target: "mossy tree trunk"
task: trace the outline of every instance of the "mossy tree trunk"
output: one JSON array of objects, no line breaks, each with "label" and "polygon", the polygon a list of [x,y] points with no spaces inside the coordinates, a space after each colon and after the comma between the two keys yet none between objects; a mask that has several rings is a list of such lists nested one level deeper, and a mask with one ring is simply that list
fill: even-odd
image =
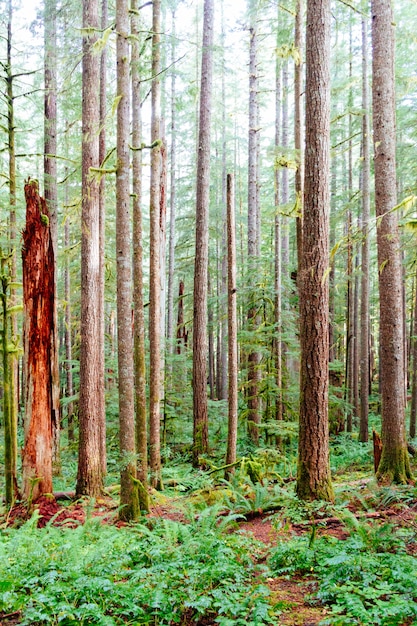
[{"label": "mossy tree trunk", "polygon": [[132,156],[133,191],[133,280],[134,318],[134,351],[135,385],[136,435],[137,469],[137,477],[141,481],[143,488],[138,491],[140,511],[149,510],[149,497],[146,489],[148,480],[147,424],[146,405],[146,374],[145,351],[145,329],[143,291],[143,260],[142,215],[141,205],[142,199],[142,154],[139,148],[141,141],[141,96],[140,67],[140,51],[138,5],[137,0],[133,0],[131,4],[132,11],[131,18],[132,45],[131,60],[132,121],[132,139],[134,148]]}]

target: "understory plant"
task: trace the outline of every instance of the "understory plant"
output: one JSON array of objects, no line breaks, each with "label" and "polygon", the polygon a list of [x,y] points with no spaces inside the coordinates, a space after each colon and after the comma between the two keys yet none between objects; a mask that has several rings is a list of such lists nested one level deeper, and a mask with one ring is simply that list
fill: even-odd
[{"label": "understory plant", "polygon": [[417,596],[415,583],[417,574],[417,563],[415,558],[407,552],[409,537],[403,536],[389,524],[380,526],[367,523],[356,523],[349,537],[345,540],[340,540],[330,536],[316,538],[313,531],[310,536],[296,537],[286,542],[280,542],[272,552],[269,563],[275,575],[313,575],[317,580],[317,591],[311,599],[312,602],[319,600],[328,606],[329,617],[321,625],[342,626],[350,624],[391,626],[417,623]]},{"label": "understory plant", "polygon": [[169,520],[155,520],[152,528],[142,525],[120,528],[105,526],[93,519],[75,529],[59,528],[50,525],[43,529],[36,528],[36,515],[18,530],[4,530],[0,536],[0,615],[20,611],[22,625],[58,624],[68,626],[93,623],[99,626],[114,626],[122,624],[158,626],[187,623],[196,624],[204,618],[219,626],[244,625],[256,626],[274,622],[268,602],[268,591],[259,577],[255,578],[255,566],[250,557],[252,551],[247,537],[225,533],[226,518],[219,524],[215,513],[208,510],[188,525]]}]

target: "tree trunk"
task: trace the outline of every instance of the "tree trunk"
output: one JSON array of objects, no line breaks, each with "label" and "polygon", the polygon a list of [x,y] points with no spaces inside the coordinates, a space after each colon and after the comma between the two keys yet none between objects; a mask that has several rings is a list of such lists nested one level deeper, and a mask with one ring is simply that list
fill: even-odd
[{"label": "tree trunk", "polygon": [[[257,177],[258,171],[257,157],[258,151],[257,135],[259,131],[258,126],[258,78],[256,6],[254,0],[249,0],[250,18],[249,82],[249,125],[248,148],[248,267],[250,286],[250,300],[248,312],[248,330],[254,333],[258,325],[256,299],[257,294],[255,285],[256,281],[258,254],[258,240],[259,236],[257,219],[259,198]],[[248,359],[248,429],[249,435],[254,445],[259,445],[259,431],[258,426],[260,422],[259,399],[259,390],[260,374],[259,369],[260,357],[258,352],[251,349]],[[254,343],[255,339],[250,342]]]},{"label": "tree trunk", "polygon": [[411,439],[416,436],[417,406],[417,270],[416,272],[416,287],[414,297],[413,331],[412,332],[412,373],[411,396],[410,419],[409,434]]},{"label": "tree trunk", "polygon": [[396,149],[395,118],[394,45],[393,17],[391,0],[372,0],[372,33],[373,55],[372,76],[373,113],[375,180],[375,199],[377,220],[377,236],[380,306],[380,340],[383,450],[377,476],[380,481],[405,483],[411,476],[405,434],[404,404],[403,307],[401,288],[402,278],[400,248],[398,229],[397,213],[391,210],[396,204],[396,174],[395,153]]},{"label": "tree trunk", "polygon": [[[57,258],[58,240],[57,185],[57,167],[56,163],[57,145],[57,84],[56,73],[57,69],[56,46],[57,35],[56,28],[56,0],[45,0],[45,16],[44,25],[45,52],[44,67],[45,83],[44,110],[45,114],[44,121],[44,180],[45,200],[47,204],[50,223],[51,242],[53,247],[55,263]],[[59,364],[59,346],[57,300],[54,298],[54,319],[51,352],[52,386],[52,426],[53,448],[53,460],[54,472],[60,473],[60,387]],[[55,281],[54,290],[57,294],[57,285]],[[57,271],[54,275],[57,282]]]},{"label": "tree trunk", "polygon": [[25,185],[26,211],[26,225],[23,235],[22,259],[23,263],[23,292],[25,317],[24,332],[24,355],[26,388],[25,399],[25,435],[22,459],[23,477],[23,496],[26,500],[34,502],[43,494],[52,492],[52,470],[53,422],[54,418],[52,401],[53,389],[53,378],[52,361],[55,287],[54,254],[49,224],[48,208],[44,199],[39,197],[37,183],[30,181]]},{"label": "tree trunk", "polygon": [[297,495],[304,500],[322,499],[333,500],[329,461],[328,388],[328,313],[329,291],[326,274],[329,263],[328,239],[329,235],[329,216],[330,97],[330,0],[307,0],[306,71],[306,145],[303,232],[303,249],[300,282],[300,331],[301,343],[300,408],[298,460]]},{"label": "tree trunk", "polygon": [[360,326],[361,330],[360,351],[360,418],[359,441],[364,442],[368,441],[369,390],[370,364],[369,294],[369,252],[370,244],[369,239],[370,233],[369,229],[370,215],[370,139],[369,106],[368,65],[367,20],[363,18],[362,23],[362,107],[363,111],[362,126],[362,254],[361,295]]},{"label": "tree trunk", "polygon": [[[174,351],[174,289],[175,267],[175,242],[176,220],[176,158],[177,154],[176,119],[176,71],[173,67],[171,75],[171,140],[170,163],[170,212],[168,266],[168,295],[167,318],[167,333],[169,356],[173,355]],[[172,15],[171,62],[174,67],[176,54],[176,14],[175,7],[171,7]],[[171,376],[172,374],[173,365],[171,360],[168,361],[168,371]]]},{"label": "tree trunk", "polygon": [[304,4],[303,0],[297,0],[295,23],[295,35],[294,39],[296,48],[299,52],[299,62],[295,64],[294,73],[294,145],[297,156],[297,169],[295,175],[295,192],[300,204],[300,210],[296,220],[296,229],[298,269],[297,276],[300,272],[300,264],[302,256],[302,213],[303,209],[302,205],[304,181],[303,154],[303,138],[302,115],[302,97],[303,89],[302,70],[303,66],[302,61],[303,46],[302,35],[302,28]]},{"label": "tree trunk", "polygon": [[[274,173],[274,198],[275,208],[274,231],[274,290],[275,294],[274,303],[274,324],[275,328],[273,345],[274,351],[276,392],[275,409],[275,419],[282,420],[283,416],[282,367],[282,267],[282,249],[281,226],[281,216],[279,212],[280,198],[280,174],[279,169],[276,165]],[[275,150],[278,151],[280,145],[281,97],[281,65],[278,54],[275,63]]]},{"label": "tree trunk", "polygon": [[[71,294],[70,265],[68,256],[66,260],[64,281],[65,299],[65,356],[66,396],[71,398],[74,394],[72,363],[72,344],[71,329],[72,325],[71,304]],[[67,413],[67,417],[68,441],[72,443],[75,439],[74,426],[74,406],[73,402],[69,402],[66,409]],[[70,244],[70,222],[66,219],[64,237],[65,244],[65,248],[68,249]],[[68,206],[68,201],[65,202]]]},{"label": "tree trunk", "polygon": [[134,372],[131,299],[132,293],[130,235],[130,184],[129,169],[130,165],[129,152],[130,121],[129,74],[129,17],[127,0],[116,0],[117,59],[117,94],[119,98],[117,113],[117,163],[116,186],[116,249],[117,271],[117,318],[119,401],[119,433],[121,464],[120,493],[120,505],[119,518],[127,521],[135,520],[139,513],[138,491],[136,482],[134,388]]},{"label": "tree trunk", "polygon": [[101,330],[100,309],[100,288],[99,193],[97,177],[92,177],[90,168],[99,168],[99,57],[93,49],[99,28],[98,9],[98,0],[83,0],[83,27],[85,31],[83,42],[82,113],[82,197],[81,272],[80,364],[79,431],[78,470],[76,492],[77,496],[85,495],[96,497],[102,493],[103,485],[103,473],[100,404],[96,401],[100,393],[101,380],[100,366],[101,360],[97,338]]},{"label": "tree trunk", "polygon": [[160,426],[161,360],[160,329],[160,193],[161,176],[160,99],[160,22],[161,0],[155,0],[153,4],[152,39],[152,80],[151,95],[152,105],[151,138],[152,143],[151,158],[150,203],[150,272],[149,295],[150,300],[149,313],[150,371],[149,385],[150,401],[149,413],[150,433],[150,459],[151,485],[158,490],[161,486]]},{"label": "tree trunk", "polygon": [[[99,191],[99,224],[100,232],[99,236],[100,242],[99,272],[100,274],[99,307],[100,332],[97,338],[99,344],[98,348],[100,363],[99,362],[100,382],[99,391],[97,400],[99,405],[101,462],[103,474],[107,473],[106,432],[105,382],[105,288],[105,232],[106,210],[106,191],[105,176],[101,176]],[[104,167],[106,152],[106,132],[105,125],[107,109],[106,95],[107,75],[107,49],[105,45],[101,53],[100,62],[100,96],[99,96],[100,108],[99,162],[101,167]],[[108,26],[108,9],[107,0],[102,0],[101,13],[101,27],[103,32]]]},{"label": "tree trunk", "polygon": [[207,343],[207,300],[208,278],[208,231],[210,179],[210,151],[213,50],[212,52],[213,39],[214,7],[213,0],[204,0],[203,37],[203,47],[202,54],[199,127],[197,173],[196,208],[196,230],[193,308],[193,466],[198,467],[200,455],[207,453],[208,449],[207,365],[208,348]]},{"label": "tree trunk", "polygon": [[[238,419],[238,356],[237,333],[237,310],[236,263],[235,218],[234,183],[233,175],[227,174],[227,238],[228,282],[228,306],[227,308],[228,318],[228,435],[226,465],[233,465],[236,461],[236,454]],[[230,476],[232,468],[227,468],[225,474],[226,479]]]},{"label": "tree trunk", "polygon": [[[14,89],[13,85],[14,77],[12,70],[12,19],[13,13],[12,0],[8,1],[7,50],[6,85],[9,169],[9,203],[10,207],[9,218],[9,243],[10,255],[8,256],[9,278],[12,284],[16,282],[17,278],[15,246],[17,234],[16,217],[16,163],[14,107]],[[6,500],[10,505],[17,491],[17,432],[19,387],[18,380],[18,367],[16,352],[7,351],[7,362],[8,376],[4,375],[4,379],[9,391],[8,398],[9,428],[10,438],[8,442],[9,448],[6,453],[9,464],[5,469],[7,476],[11,481],[7,483],[11,489],[6,495]],[[17,342],[17,322],[16,313],[8,315],[10,322],[10,327],[6,322],[6,317],[3,321],[6,331],[8,341],[12,344]],[[16,290],[11,286],[9,305],[14,306],[16,302]],[[7,499],[9,495],[11,500]]]},{"label": "tree trunk", "polygon": [[140,149],[142,132],[141,123],[140,55],[138,5],[137,0],[133,0],[131,6],[132,10],[131,19],[132,44],[131,61],[132,103],[132,141],[134,149],[132,155],[133,205],[133,268],[134,330],[135,399],[136,403],[136,451],[138,456],[137,469],[137,475],[144,489],[139,489],[139,505],[141,510],[149,510],[149,501],[146,490],[148,479],[147,425],[146,402],[146,372],[145,349],[145,327],[143,293],[143,252],[142,229],[142,153]]}]

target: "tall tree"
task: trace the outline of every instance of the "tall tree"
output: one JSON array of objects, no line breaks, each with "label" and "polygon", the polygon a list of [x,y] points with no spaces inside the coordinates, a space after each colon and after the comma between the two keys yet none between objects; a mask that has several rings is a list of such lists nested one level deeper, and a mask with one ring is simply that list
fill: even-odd
[{"label": "tall tree", "polygon": [[[176,218],[176,168],[177,150],[176,107],[176,72],[173,66],[171,77],[171,123],[170,178],[170,212],[169,235],[168,270],[168,294],[167,317],[167,328],[168,350],[171,355],[174,351],[174,283],[175,261],[175,240]],[[171,63],[174,67],[176,55],[176,8],[174,4],[171,9],[172,18],[171,19],[172,28],[171,39]],[[171,364],[168,370],[172,370]]]},{"label": "tall tree", "polygon": [[[282,371],[282,328],[281,324],[282,318],[282,249],[281,226],[281,218],[279,210],[280,200],[280,173],[279,168],[275,165],[274,178],[274,205],[275,209],[274,228],[274,288],[275,294],[274,309],[275,336],[274,340],[275,374],[276,387],[275,416],[277,420],[282,420],[283,416]],[[278,151],[280,144],[281,116],[281,61],[277,53],[275,63],[275,150]]]},{"label": "tall tree", "polygon": [[132,0],[131,7],[131,21],[132,43],[131,61],[132,101],[132,130],[133,154],[132,158],[133,202],[133,259],[134,333],[135,398],[136,408],[136,449],[138,457],[137,468],[137,475],[144,488],[139,490],[139,503],[141,510],[147,509],[149,505],[146,494],[148,467],[147,436],[145,339],[145,327],[143,293],[143,251],[142,228],[142,154],[140,149],[142,130],[141,115],[140,49],[138,4],[137,0]]},{"label": "tall tree", "polygon": [[213,42],[214,8],[213,0],[204,0],[203,37],[203,47],[202,51],[199,126],[197,168],[196,211],[196,230],[194,276],[193,311],[193,464],[198,467],[200,455],[206,453],[208,449],[208,412],[207,389],[207,316],[208,264],[208,226],[210,190],[210,142],[211,130]]},{"label": "tall tree", "polygon": [[[57,31],[56,0],[45,0],[44,15],[44,35],[45,45],[44,68],[45,86],[44,111],[44,195],[48,208],[51,238],[54,254],[54,261],[56,266],[58,243],[58,218],[57,195],[57,167],[56,162],[57,146]],[[60,470],[60,384],[58,355],[59,349],[57,299],[54,297],[54,319],[51,351],[52,391],[52,422],[54,466],[55,472]],[[55,270],[55,293],[57,290],[57,274]]]},{"label": "tall tree", "polygon": [[[258,258],[258,243],[259,239],[258,226],[258,210],[259,198],[258,175],[258,136],[259,132],[258,125],[258,59],[257,48],[258,44],[257,29],[257,0],[249,0],[250,37],[249,60],[249,114],[248,151],[248,266],[250,281],[250,302],[248,312],[248,328],[254,332],[258,323],[255,282],[256,278],[256,266]],[[258,426],[260,422],[259,399],[259,386],[260,378],[259,365],[260,359],[259,352],[252,348],[248,356],[248,412],[249,432],[252,442],[257,446],[259,439],[259,431]]]},{"label": "tall tree", "polygon": [[403,316],[402,285],[402,274],[397,212],[392,210],[397,202],[396,177],[396,130],[395,107],[394,40],[394,21],[391,0],[371,0],[372,20],[372,85],[375,183],[375,200],[377,220],[377,235],[380,308],[380,342],[383,450],[377,474],[378,479],[385,482],[405,482],[411,477],[405,433],[404,400]]},{"label": "tall tree", "polygon": [[330,171],[329,167],[330,147],[330,0],[307,0],[306,62],[306,133],[303,242],[300,283],[300,330],[301,344],[300,407],[297,489],[298,496],[304,500],[322,499],[333,500],[329,460],[328,407],[328,313],[329,291],[326,274],[329,263],[329,208],[330,202],[329,185]]},{"label": "tall tree", "polygon": [[139,513],[138,491],[136,483],[134,385],[134,371],[131,300],[132,302],[132,292],[130,234],[130,166],[129,147],[130,125],[130,88],[129,65],[129,9],[128,0],[116,0],[117,58],[117,95],[118,99],[117,118],[117,162],[116,185],[116,250],[117,272],[117,326],[119,413],[119,436],[121,461],[120,518],[126,520],[135,520]]},{"label": "tall tree", "polygon": [[303,89],[302,70],[303,66],[302,59],[302,49],[303,45],[302,30],[304,4],[303,0],[297,0],[295,23],[294,41],[298,54],[298,58],[295,63],[294,72],[294,142],[297,158],[297,169],[295,175],[295,192],[300,205],[299,214],[296,219],[297,259],[298,271],[302,256],[302,205],[304,181],[303,156],[303,136],[302,113],[302,97]]},{"label": "tall tree", "polygon": [[[238,356],[237,333],[237,304],[236,271],[236,244],[235,221],[235,207],[234,184],[233,176],[230,174],[227,175],[227,256],[228,278],[227,284],[228,288],[228,305],[227,309],[228,315],[228,437],[226,461],[226,465],[231,465],[236,462],[237,431],[238,423]],[[231,467],[226,468],[226,478],[231,474]]]},{"label": "tall tree", "polygon": [[99,496],[103,488],[103,466],[102,459],[100,403],[96,402],[100,393],[101,379],[100,365],[101,361],[99,342],[96,342],[101,330],[100,310],[100,262],[99,258],[100,244],[99,181],[92,173],[93,168],[99,168],[99,68],[100,58],[93,49],[99,29],[98,0],[83,0],[83,56],[82,79],[82,198],[81,271],[80,364],[79,429],[78,473],[76,491],[77,495]]},{"label": "tall tree", "polygon": [[359,440],[365,443],[368,439],[369,391],[370,368],[369,313],[369,256],[370,244],[369,239],[370,231],[369,227],[370,215],[370,139],[369,106],[368,63],[367,20],[363,17],[362,22],[362,107],[363,111],[362,126],[362,228],[361,295],[360,326],[361,330],[360,347],[360,419]]},{"label": "tall tree", "polygon": [[[105,334],[105,244],[106,198],[106,179],[103,175],[100,180],[99,191],[99,241],[100,245],[99,266],[100,281],[99,298],[99,317],[101,325],[99,334],[97,338],[98,343],[100,383],[97,400],[99,405],[101,462],[103,474],[107,473],[106,434],[105,386],[105,344],[104,340]],[[100,165],[102,168],[106,157],[106,128],[107,90],[107,47],[103,46],[100,57],[100,93],[99,100],[100,112],[99,159]],[[108,0],[101,0],[101,28],[104,33],[108,23]]]},{"label": "tall tree", "polygon": [[161,172],[161,142],[160,135],[161,131],[160,114],[160,43],[161,21],[161,5],[160,0],[154,0],[153,5],[152,30],[152,76],[151,97],[152,103],[151,136],[152,145],[151,152],[150,197],[150,272],[149,295],[150,300],[149,311],[150,371],[149,387],[150,401],[149,415],[150,429],[150,459],[151,485],[156,488],[161,488],[160,427],[161,367],[160,322],[160,196]]},{"label": "tall tree", "polygon": [[[5,449],[6,504],[11,504],[18,494],[17,481],[17,425],[18,403],[18,383],[16,351],[5,349],[8,345],[17,344],[17,322],[15,313],[8,314],[8,306],[16,304],[15,290],[11,285],[16,282],[16,256],[14,247],[16,243],[17,232],[16,219],[16,150],[15,145],[16,133],[14,115],[14,102],[15,98],[14,89],[14,76],[12,68],[12,21],[13,13],[12,0],[8,0],[7,40],[6,87],[8,143],[9,207],[9,235],[10,249],[8,254],[1,254],[2,271],[1,273],[2,287],[3,323],[3,367],[4,389]],[[7,295],[10,291],[10,302],[7,302]]]}]

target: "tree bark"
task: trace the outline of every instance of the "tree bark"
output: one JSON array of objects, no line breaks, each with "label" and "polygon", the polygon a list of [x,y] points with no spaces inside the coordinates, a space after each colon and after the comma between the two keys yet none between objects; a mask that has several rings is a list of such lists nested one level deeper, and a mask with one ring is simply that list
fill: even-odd
[{"label": "tree bark", "polygon": [[[100,451],[103,475],[107,473],[106,430],[105,384],[105,264],[105,232],[106,210],[106,185],[105,176],[101,176],[99,188],[99,242],[100,247],[99,264],[100,283],[99,296],[99,308],[100,332],[97,338],[98,343],[100,383],[98,396],[100,427]],[[99,98],[100,114],[99,157],[100,166],[103,167],[106,156],[106,124],[107,102],[106,96],[107,76],[107,50],[106,45],[101,52],[100,61],[100,94]],[[107,0],[101,0],[101,26],[103,33],[108,25],[108,5]]]},{"label": "tree bark", "polygon": [[[53,247],[55,263],[57,258],[58,238],[57,189],[57,167],[56,163],[57,147],[57,81],[56,74],[57,68],[56,47],[57,43],[56,20],[56,0],[45,0],[45,29],[44,33],[45,47],[44,69],[45,83],[44,112],[44,184],[45,200],[47,204],[50,223],[51,242]],[[51,350],[52,386],[52,414],[53,458],[54,472],[60,473],[60,387],[59,364],[59,346],[57,300],[54,298],[54,320]],[[55,293],[57,293],[57,274],[55,270]]]},{"label": "tree bark", "polygon": [[[236,461],[236,454],[238,419],[238,356],[237,333],[237,308],[236,265],[235,214],[234,183],[233,176],[230,174],[227,175],[227,255],[228,277],[227,285],[228,287],[228,305],[227,309],[228,317],[228,437],[226,461],[226,465],[233,465]],[[230,476],[232,468],[227,468],[225,474],[226,479]]]},{"label": "tree bark", "polygon": [[98,0],[83,0],[83,27],[86,33],[83,40],[82,109],[82,197],[81,272],[80,364],[79,431],[78,470],[76,492],[77,496],[85,495],[96,497],[103,492],[103,468],[102,457],[100,404],[96,401],[100,393],[100,365],[101,361],[97,339],[101,329],[99,292],[100,288],[99,194],[97,177],[92,176],[91,168],[99,168],[99,57],[92,48],[97,40],[99,26],[98,11]]},{"label": "tree bark", "polygon": [[[281,216],[279,212],[280,198],[280,177],[278,167],[275,167],[274,176],[274,198],[275,208],[274,231],[274,309],[274,325],[275,327],[273,344],[274,350],[276,393],[275,406],[275,419],[282,420],[283,416],[282,363],[282,251],[281,224]],[[275,63],[275,149],[278,150],[280,145],[281,113],[281,65],[278,54]]]},{"label": "tree bark", "polygon": [[[10,283],[16,282],[17,276],[15,248],[17,235],[16,216],[16,154],[15,141],[16,133],[14,115],[14,76],[12,70],[12,21],[13,13],[12,0],[8,0],[7,48],[6,85],[8,139],[9,175],[9,246],[10,254],[8,260]],[[9,430],[10,438],[8,442],[9,448],[5,451],[7,458],[6,477],[11,480],[6,480],[6,503],[11,504],[17,492],[17,432],[19,387],[18,382],[18,363],[15,353],[7,351],[7,365],[8,375],[4,377],[8,390],[8,398]],[[17,322],[16,313],[8,315],[10,322],[10,327],[4,319],[6,338],[11,343],[17,343]],[[9,305],[14,306],[16,302],[16,292],[13,286],[10,290],[10,298]]]},{"label": "tree bark", "polygon": [[[256,279],[258,256],[258,224],[257,220],[259,196],[258,189],[258,166],[257,162],[258,148],[257,136],[259,131],[258,126],[258,76],[256,7],[254,0],[249,0],[250,19],[249,80],[249,113],[248,160],[248,267],[250,286],[250,299],[248,313],[248,330],[254,333],[258,325],[256,299],[257,294],[255,285]],[[248,429],[249,435],[254,445],[259,445],[259,431],[258,426],[261,420],[259,408],[259,390],[260,374],[259,370],[260,356],[256,350],[251,349],[248,358],[248,385],[247,389],[248,413]],[[254,337],[250,343],[255,342]]]},{"label": "tree bark", "polygon": [[136,482],[134,388],[134,374],[131,300],[132,296],[130,233],[130,161],[129,157],[130,111],[129,44],[128,40],[129,30],[128,0],[116,0],[117,60],[117,94],[119,98],[117,113],[117,163],[116,186],[116,250],[117,272],[117,320],[119,399],[119,436],[121,461],[120,504],[119,518],[126,521],[135,520],[139,513],[138,491]]},{"label": "tree bark", "polygon": [[152,104],[151,141],[153,146],[151,152],[150,211],[150,272],[149,295],[150,299],[149,314],[150,372],[149,384],[150,392],[149,408],[150,438],[150,459],[151,485],[157,489],[161,487],[160,428],[161,360],[160,329],[160,197],[161,171],[160,104],[160,20],[161,4],[160,0],[154,0],[153,5],[152,36],[152,78],[151,96]]},{"label": "tree bark", "polygon": [[145,349],[145,327],[143,293],[143,247],[142,224],[142,155],[139,149],[142,135],[141,112],[140,53],[138,6],[137,0],[132,0],[131,32],[133,36],[131,58],[132,104],[132,141],[134,149],[132,157],[133,203],[133,270],[134,330],[135,399],[136,405],[136,451],[138,456],[137,467],[137,475],[145,490],[139,490],[139,505],[141,510],[148,510],[149,502],[145,494],[148,481],[147,421],[146,402],[146,372]]},{"label": "tree bark", "polygon": [[403,316],[403,305],[401,289],[402,275],[397,213],[391,209],[396,205],[396,159],[394,51],[394,37],[393,16],[391,0],[372,0],[372,43],[373,47],[372,76],[375,182],[375,198],[377,221],[377,236],[380,304],[380,344],[382,411],[382,433],[383,449],[377,475],[379,481],[405,483],[411,476],[405,434],[404,399]]},{"label": "tree bark", "polygon": [[25,399],[25,433],[22,459],[23,477],[23,498],[34,502],[43,494],[52,492],[52,468],[53,422],[54,418],[52,398],[53,392],[53,361],[52,357],[54,329],[55,267],[53,247],[49,224],[48,208],[44,199],[39,197],[37,182],[29,181],[25,186],[26,210],[26,225],[23,235],[22,259],[23,263],[23,289],[25,320],[24,327],[24,355],[26,388]]},{"label": "tree bark", "polygon": [[362,107],[363,111],[362,126],[362,249],[361,302],[360,316],[361,320],[360,363],[360,416],[359,441],[364,442],[368,441],[369,390],[370,366],[369,297],[369,252],[370,244],[369,240],[370,232],[369,226],[370,218],[370,139],[369,106],[368,63],[367,20],[363,18],[362,23]]},{"label": "tree bark", "polygon": [[211,125],[212,73],[214,6],[213,0],[204,0],[203,32],[203,48],[202,52],[199,126],[197,172],[196,207],[196,232],[194,278],[193,310],[193,464],[196,468],[200,464],[199,457],[208,451],[207,359],[208,355],[207,334],[208,247],[208,230],[210,179],[210,147]]},{"label": "tree bark", "polygon": [[304,500],[322,499],[333,500],[329,461],[328,388],[328,311],[329,295],[328,280],[326,274],[329,263],[329,252],[328,248],[329,224],[330,88],[330,0],[308,0],[307,5],[306,66],[306,143],[303,234],[303,248],[300,283],[300,329],[301,343],[300,406],[297,489],[297,495]]}]

